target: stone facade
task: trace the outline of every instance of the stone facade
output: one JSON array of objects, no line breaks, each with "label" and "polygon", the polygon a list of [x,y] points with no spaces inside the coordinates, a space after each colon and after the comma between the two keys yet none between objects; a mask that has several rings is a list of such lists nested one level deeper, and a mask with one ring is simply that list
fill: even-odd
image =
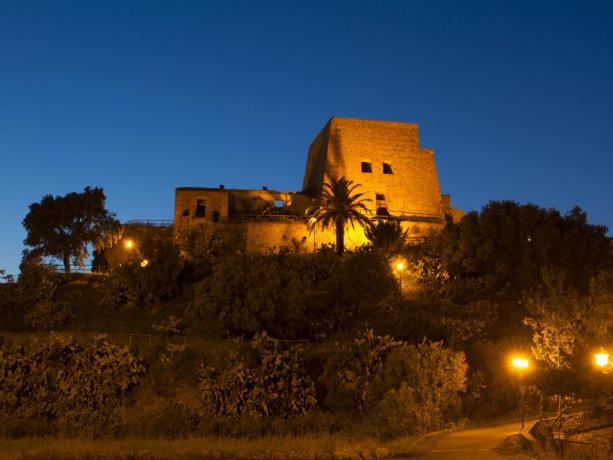
[{"label": "stone facade", "polygon": [[[203,225],[212,233],[237,235],[245,252],[264,252],[285,247],[301,252],[313,251],[318,246],[335,242],[334,229],[316,229],[312,234],[307,231],[305,213],[319,189],[330,179],[344,176],[362,186],[359,190],[371,199],[368,205],[374,219],[397,219],[408,229],[410,237],[420,239],[440,230],[446,218],[459,219],[463,212],[452,208],[449,195],[441,195],[438,180],[433,151],[419,146],[417,124],[342,118],[331,118],[309,147],[302,192],[282,192],[264,189],[260,190],[227,189],[223,186],[212,188],[180,187],[175,192],[174,227],[175,237],[195,226]],[[363,244],[366,240],[362,228],[347,228],[345,245],[349,248]]]}]

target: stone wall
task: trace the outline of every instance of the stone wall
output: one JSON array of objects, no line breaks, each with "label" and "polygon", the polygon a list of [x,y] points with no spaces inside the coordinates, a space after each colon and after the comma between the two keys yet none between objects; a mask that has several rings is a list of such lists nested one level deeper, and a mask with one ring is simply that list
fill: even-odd
[{"label": "stone wall", "polygon": [[[283,214],[299,216],[304,216],[307,208],[312,205],[312,200],[304,194],[298,193],[269,190],[245,190],[218,188],[202,188],[182,187],[175,190],[174,222],[176,235],[187,230],[195,225],[206,224],[220,224],[232,221],[233,216],[240,220],[240,216],[247,216],[263,214]],[[204,215],[200,217],[196,215],[196,208],[198,200],[202,200],[205,207]]]}]

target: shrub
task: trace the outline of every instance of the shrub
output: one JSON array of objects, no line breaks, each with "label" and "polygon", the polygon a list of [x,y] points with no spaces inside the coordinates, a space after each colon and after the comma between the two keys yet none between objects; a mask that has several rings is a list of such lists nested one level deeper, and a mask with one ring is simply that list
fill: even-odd
[{"label": "shrub", "polygon": [[419,415],[420,409],[414,395],[414,390],[404,381],[398,390],[393,389],[388,391],[377,405],[373,419],[373,425],[375,433],[382,439],[389,439],[405,435],[414,434],[421,430]]},{"label": "shrub", "polygon": [[[460,393],[466,390],[466,378],[467,366],[464,353],[445,348],[440,342],[429,343],[424,341],[416,346],[403,346],[392,351],[387,359],[377,384],[379,394],[393,390],[397,391],[404,385],[408,385],[412,391],[412,395],[418,408],[415,412],[416,424],[416,430],[423,432],[439,428],[460,414]],[[404,393],[401,398],[406,399]]]},{"label": "shrub", "polygon": [[404,342],[396,340],[389,336],[376,336],[372,330],[367,330],[361,338],[356,339],[337,356],[332,358],[327,364],[324,374],[325,383],[328,389],[328,393],[325,404],[333,410],[362,411],[372,408],[376,401],[373,384],[378,374],[383,370],[387,356],[395,349],[404,346]]},{"label": "shrub", "polygon": [[255,336],[250,344],[255,353],[255,365],[250,366],[244,358],[235,360],[228,368],[220,371],[210,367],[201,368],[199,387],[202,393],[204,409],[214,414],[229,417],[238,417],[245,416],[259,419],[277,416],[286,418],[292,414],[307,413],[317,405],[314,383],[304,374],[301,356],[295,347],[286,349],[276,340],[264,333]]},{"label": "shrub", "polygon": [[28,352],[22,347],[12,350],[0,349],[0,426],[6,435],[45,434],[31,432],[31,426],[43,426],[45,431],[68,435],[81,434],[89,432],[95,435],[101,432],[113,411],[121,402],[123,397],[135,386],[139,384],[145,372],[144,364],[134,356],[127,347],[122,347],[109,343],[102,335],[86,345],[53,334],[46,342],[36,345]]}]

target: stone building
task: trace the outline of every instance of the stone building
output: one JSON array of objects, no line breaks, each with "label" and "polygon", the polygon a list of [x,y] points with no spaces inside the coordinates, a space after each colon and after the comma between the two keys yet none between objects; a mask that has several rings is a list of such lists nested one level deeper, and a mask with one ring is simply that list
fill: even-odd
[{"label": "stone building", "polygon": [[[458,220],[463,212],[452,208],[449,195],[442,195],[440,191],[433,150],[420,147],[417,124],[334,117],[330,119],[309,147],[302,192],[283,192],[265,189],[259,190],[228,189],[221,185],[216,188],[180,187],[175,190],[174,222],[173,231],[176,238],[196,227],[225,239],[230,239],[246,252],[265,252],[286,247],[299,252],[309,252],[322,245],[335,242],[334,229],[317,229],[311,234],[307,231],[305,212],[324,183],[330,179],[344,176],[362,186],[359,190],[372,200],[368,204],[373,219],[397,219],[409,232],[410,239],[418,241],[439,230],[448,218]],[[348,249],[362,244],[366,241],[362,228],[347,228],[345,239]]]}]

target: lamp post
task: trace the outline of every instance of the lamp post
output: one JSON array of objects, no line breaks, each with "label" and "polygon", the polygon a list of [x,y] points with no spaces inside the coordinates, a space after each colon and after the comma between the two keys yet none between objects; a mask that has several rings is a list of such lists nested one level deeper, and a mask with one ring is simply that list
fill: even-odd
[{"label": "lamp post", "polygon": [[522,381],[523,374],[529,366],[529,360],[523,357],[512,357],[512,367],[516,370],[518,377],[520,389],[520,401],[521,423],[521,429],[523,430],[525,423],[524,400],[524,389]]},{"label": "lamp post", "polygon": [[393,268],[397,271],[399,279],[399,291],[401,295],[402,293],[402,273],[406,268],[406,264],[404,260],[400,259],[393,263]]},{"label": "lamp post", "polygon": [[131,239],[126,239],[124,242],[124,247],[128,250],[130,250],[134,248],[134,241]]},{"label": "lamp post", "polygon": [[609,361],[609,355],[606,351],[601,348],[600,352],[594,355],[594,364],[601,369],[604,373],[608,373],[611,369],[611,365]]}]

